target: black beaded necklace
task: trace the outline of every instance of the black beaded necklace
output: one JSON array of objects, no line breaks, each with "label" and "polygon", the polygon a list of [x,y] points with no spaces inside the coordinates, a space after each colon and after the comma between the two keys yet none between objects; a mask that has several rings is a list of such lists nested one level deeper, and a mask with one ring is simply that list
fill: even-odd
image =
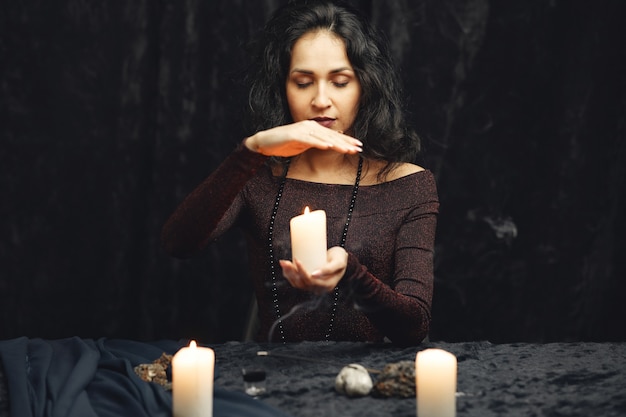
[{"label": "black beaded necklace", "polygon": [[[286,343],[281,312],[279,305],[276,272],[276,264],[273,245],[273,236],[275,219],[285,186],[288,170],[292,159],[288,159],[285,164],[272,212],[268,232],[268,248],[272,286],[273,303],[278,322],[278,327],[283,344]],[[341,239],[340,247],[345,247],[348,229],[350,224],[358,192],[361,177],[363,162],[363,158],[359,157],[358,168],[346,219]],[[339,295],[339,290],[336,286],[333,291],[334,295],[331,311],[331,317],[328,330],[325,336],[325,340],[329,340],[333,328],[337,307]]]}]

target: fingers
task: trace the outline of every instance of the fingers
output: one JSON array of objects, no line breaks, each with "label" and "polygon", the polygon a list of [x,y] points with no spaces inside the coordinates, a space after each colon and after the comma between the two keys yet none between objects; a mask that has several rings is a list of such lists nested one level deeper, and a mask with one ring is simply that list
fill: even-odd
[{"label": "fingers", "polygon": [[329,251],[329,262],[318,270],[308,273],[302,264],[297,259],[293,261],[281,260],[279,262],[283,271],[283,275],[293,287],[299,289],[316,293],[325,293],[330,292],[335,288],[342,278],[345,273],[347,262],[347,253],[344,260],[343,254],[346,251],[338,247],[335,249],[331,248]]},{"label": "fingers", "polygon": [[325,266],[319,270],[312,273],[313,277],[322,277],[332,275],[341,274],[345,273],[347,266],[348,258],[348,254],[346,250],[342,247],[338,246],[334,246],[327,250],[327,262]]},{"label": "fingers", "polygon": [[303,290],[317,292],[319,291],[319,286],[314,278],[309,274],[307,272],[299,260],[295,260],[292,262],[285,260],[280,260],[279,262],[283,271],[283,275],[293,287]]},{"label": "fingers", "polygon": [[325,127],[314,121],[307,120],[287,125],[280,126],[259,132],[245,139],[244,143],[250,150],[270,156],[290,157],[304,152],[309,149],[314,148],[325,150],[331,150],[342,153],[351,154],[362,152],[362,142],[352,137]]},{"label": "fingers", "polygon": [[330,292],[334,289],[341,277],[338,280],[328,276],[314,278],[311,274],[308,274],[300,262],[297,259],[292,262],[283,260],[279,261],[283,271],[283,276],[285,277],[292,287],[305,291],[312,292],[318,294]]},{"label": "fingers", "polygon": [[338,152],[352,154],[362,152],[363,143],[359,140],[350,136],[343,134],[343,132],[337,131],[321,126],[317,122],[305,121],[301,122],[306,129],[308,129],[308,139],[310,144],[315,147],[322,149],[332,149]]}]

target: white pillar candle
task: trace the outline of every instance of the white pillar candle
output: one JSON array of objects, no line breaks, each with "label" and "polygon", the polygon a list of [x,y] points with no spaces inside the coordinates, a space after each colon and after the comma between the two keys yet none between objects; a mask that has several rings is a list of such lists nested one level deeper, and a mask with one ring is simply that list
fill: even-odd
[{"label": "white pillar candle", "polygon": [[191,341],[190,345],[179,350],[172,359],[172,381],[173,413],[174,417],[212,417],[213,411],[213,386],[215,355],[212,349],[204,347],[198,347],[195,341]]},{"label": "white pillar candle", "polygon": [[311,273],[323,266],[327,260],[326,212],[322,210],[309,211],[309,207],[305,207],[304,214],[292,218],[290,222],[290,226],[292,253],[292,259],[297,259],[302,263],[307,272]]},{"label": "white pillar candle", "polygon": [[457,360],[453,354],[440,349],[427,349],[417,353],[415,362],[416,372],[417,417],[454,417],[456,413]]}]

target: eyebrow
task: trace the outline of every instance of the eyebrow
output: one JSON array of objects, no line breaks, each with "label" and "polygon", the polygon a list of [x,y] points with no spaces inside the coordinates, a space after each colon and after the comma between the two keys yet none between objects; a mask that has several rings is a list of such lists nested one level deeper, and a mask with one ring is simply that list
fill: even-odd
[{"label": "eyebrow", "polygon": [[[354,72],[354,70],[349,67],[343,67],[335,69],[334,69],[329,72],[330,74],[334,74],[339,73],[346,71]],[[290,73],[297,73],[310,74],[314,74],[314,72],[310,70],[302,69],[298,68],[294,68]]]}]

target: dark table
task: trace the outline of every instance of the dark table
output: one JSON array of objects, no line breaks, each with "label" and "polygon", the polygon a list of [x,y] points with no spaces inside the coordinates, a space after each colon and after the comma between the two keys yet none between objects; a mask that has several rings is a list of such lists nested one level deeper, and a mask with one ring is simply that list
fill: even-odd
[{"label": "dark table", "polygon": [[[371,395],[352,399],[334,390],[335,377],[345,365],[356,363],[379,371],[388,364],[414,360],[418,350],[434,347],[443,349],[456,355],[458,362],[457,417],[522,416],[626,416],[626,343],[493,344],[486,342],[456,343],[430,343],[408,348],[384,344],[317,342],[277,345],[233,342],[211,346],[216,354],[214,417],[306,417],[310,416],[373,417],[416,417],[416,398],[379,398]],[[121,417],[171,417],[171,392],[161,385],[145,382],[135,374],[133,366],[153,361],[165,353],[173,354],[188,341],[165,341],[150,343],[121,340],[72,338],[54,341],[20,338],[0,342],[0,413],[0,417],[11,415],[41,417]],[[266,394],[256,399],[245,395],[242,369],[263,368],[266,372]],[[256,356],[260,350],[271,352],[269,357]],[[371,373],[375,383],[378,374]]]},{"label": "dark table", "polygon": [[[395,417],[416,415],[416,402],[414,398],[377,398],[373,397],[349,398],[334,391],[334,379],[344,364],[359,363],[368,368],[382,369],[386,364],[408,360],[414,361],[417,351],[430,347],[442,348],[456,355],[458,362],[457,415],[482,417],[495,416],[626,416],[626,343],[493,344],[486,342],[458,343],[431,343],[409,348],[358,343],[305,343],[269,346],[246,343],[230,343],[214,346],[219,374],[216,385],[232,390],[244,390],[240,368],[262,366],[267,370],[266,386],[269,391],[260,400],[296,417],[321,416]],[[272,352],[305,358],[300,360],[271,357]],[[270,357],[256,357],[258,350],[270,350]],[[375,383],[377,374],[371,374]]]}]

